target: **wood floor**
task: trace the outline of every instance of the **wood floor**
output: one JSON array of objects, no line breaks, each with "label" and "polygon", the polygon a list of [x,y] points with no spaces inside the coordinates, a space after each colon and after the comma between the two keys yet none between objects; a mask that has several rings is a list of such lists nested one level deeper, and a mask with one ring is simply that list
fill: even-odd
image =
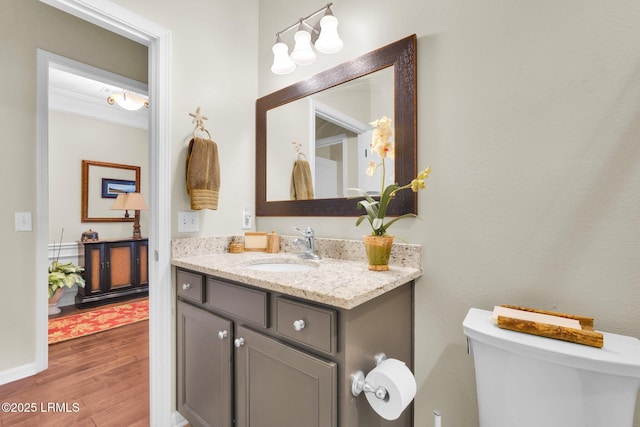
[{"label": "wood floor", "polygon": [[[19,413],[0,410],[0,427],[96,426],[103,427],[116,426],[140,427],[149,425],[149,358],[148,320],[137,323],[49,346],[49,368],[34,376],[0,386],[0,403],[16,404],[13,409],[22,409]],[[31,412],[24,412],[24,404]]]}]

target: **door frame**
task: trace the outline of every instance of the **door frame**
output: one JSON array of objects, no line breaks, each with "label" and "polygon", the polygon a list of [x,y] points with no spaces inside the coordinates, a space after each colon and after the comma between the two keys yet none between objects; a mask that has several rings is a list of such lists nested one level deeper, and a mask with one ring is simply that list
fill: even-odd
[{"label": "door frame", "polygon": [[[166,29],[124,8],[106,0],[39,0],[46,4],[144,45],[148,47],[149,74],[148,81],[150,105],[149,144],[149,276],[151,284],[149,294],[150,313],[149,322],[149,364],[150,424],[158,427],[176,425],[180,417],[174,409],[175,405],[173,381],[172,300],[170,252],[171,248],[171,175],[163,172],[171,169],[170,133],[171,129],[170,91],[171,33]],[[47,294],[39,284],[45,280],[48,261],[48,59],[38,57],[37,108],[37,137],[36,248],[36,372],[43,370],[48,367],[47,322]],[[47,72],[41,73],[39,68],[46,65]]]}]

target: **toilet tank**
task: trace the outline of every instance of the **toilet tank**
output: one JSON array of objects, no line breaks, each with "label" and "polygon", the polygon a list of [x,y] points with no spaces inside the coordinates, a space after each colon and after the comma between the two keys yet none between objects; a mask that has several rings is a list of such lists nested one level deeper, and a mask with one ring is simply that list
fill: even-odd
[{"label": "toilet tank", "polygon": [[640,386],[640,342],[637,338],[605,333],[603,349],[501,329],[490,321],[491,311],[471,308],[462,324],[474,359],[480,427],[632,427],[637,393]]}]

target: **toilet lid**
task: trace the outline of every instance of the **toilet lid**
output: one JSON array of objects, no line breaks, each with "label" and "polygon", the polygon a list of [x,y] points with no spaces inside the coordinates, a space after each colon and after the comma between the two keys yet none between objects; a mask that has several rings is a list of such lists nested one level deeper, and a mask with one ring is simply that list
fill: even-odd
[{"label": "toilet lid", "polygon": [[468,312],[463,322],[464,333],[472,340],[477,340],[496,347],[531,357],[535,357],[552,363],[604,373],[640,378],[640,340],[632,337],[603,332],[604,344],[603,348],[597,348],[529,334],[502,329],[488,320],[493,312],[472,307]]}]

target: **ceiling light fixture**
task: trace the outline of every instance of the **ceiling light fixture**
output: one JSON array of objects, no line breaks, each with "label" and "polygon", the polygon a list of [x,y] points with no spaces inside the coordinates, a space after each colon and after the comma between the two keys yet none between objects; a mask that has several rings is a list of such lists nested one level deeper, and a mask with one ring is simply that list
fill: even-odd
[{"label": "ceiling light fixture", "polygon": [[111,105],[116,104],[123,108],[127,110],[132,111],[138,110],[143,107],[148,108],[149,104],[148,100],[143,96],[133,92],[125,90],[121,93],[117,93],[108,97],[107,102]]},{"label": "ceiling light fixture", "polygon": [[[295,70],[296,64],[301,65],[312,64],[316,59],[316,55],[311,46],[313,44],[318,52],[327,54],[339,52],[343,48],[343,43],[337,32],[338,22],[331,10],[332,2],[306,17],[298,19],[299,21],[276,34],[276,42],[273,47],[274,61],[271,70],[274,74],[287,74]],[[297,29],[294,36],[295,46],[290,56],[288,53],[288,47],[282,40],[281,35],[295,28]],[[317,16],[324,11],[323,17],[312,26],[308,21]]]}]

